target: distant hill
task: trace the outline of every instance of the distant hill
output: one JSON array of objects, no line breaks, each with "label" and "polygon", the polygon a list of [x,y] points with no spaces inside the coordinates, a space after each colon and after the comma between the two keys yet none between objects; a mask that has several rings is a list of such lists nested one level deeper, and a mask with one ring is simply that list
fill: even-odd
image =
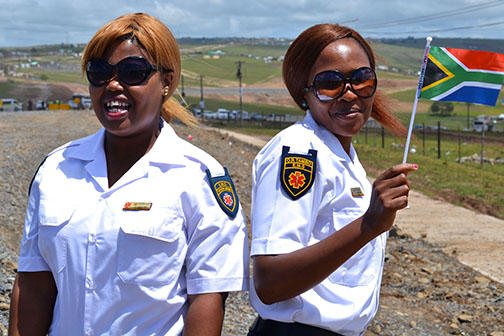
[{"label": "distant hill", "polygon": [[[443,47],[447,47],[464,49],[477,50],[492,51],[490,52],[504,53],[504,39],[484,39],[462,38],[440,38],[433,36],[432,45]],[[395,39],[384,38],[374,39],[369,39],[374,42],[398,46],[413,48],[424,49],[426,41],[425,38],[419,38],[407,37],[409,38]]]}]

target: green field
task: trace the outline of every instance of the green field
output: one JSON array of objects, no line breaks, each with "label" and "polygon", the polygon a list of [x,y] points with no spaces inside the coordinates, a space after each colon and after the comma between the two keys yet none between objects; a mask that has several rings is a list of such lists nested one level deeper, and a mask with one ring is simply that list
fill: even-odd
[{"label": "green field", "polygon": [[199,77],[190,74],[204,75],[204,86],[218,86],[220,80],[237,82],[237,65],[238,61],[244,62],[242,65],[242,79],[243,83],[248,84],[267,82],[275,78],[281,77],[281,62],[264,63],[264,61],[245,57],[229,56],[222,56],[218,59],[204,59],[202,55],[191,55],[182,57],[182,70],[185,74],[185,86],[200,86]]},{"label": "green field", "polygon": [[19,72],[25,73],[29,73],[33,74],[36,78],[45,80],[53,82],[61,82],[78,83],[87,85],[88,84],[87,80],[81,72],[53,72],[43,71],[39,69],[35,68],[30,69],[19,69],[18,73]]},{"label": "green field", "polygon": [[[408,162],[419,164],[419,170],[408,175],[412,188],[436,199],[444,199],[459,205],[467,205],[467,201],[479,208],[486,209],[486,212],[504,220],[504,186],[502,177],[504,173],[504,165],[485,165],[483,169],[477,164],[460,164],[451,159],[438,159],[431,156],[425,156],[417,153],[408,155]],[[394,164],[402,162],[403,151],[386,145],[385,149],[381,149],[381,143],[377,146],[358,143],[356,147],[361,161],[370,173],[375,175]],[[444,146],[454,146],[444,142]]]}]

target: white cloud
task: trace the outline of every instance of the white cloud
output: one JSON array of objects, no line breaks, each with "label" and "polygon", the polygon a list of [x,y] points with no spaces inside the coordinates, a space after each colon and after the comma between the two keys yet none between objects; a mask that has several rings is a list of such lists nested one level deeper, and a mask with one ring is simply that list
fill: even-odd
[{"label": "white cloud", "polygon": [[[76,1],[60,0],[0,0],[0,46],[16,46],[68,42],[74,43],[87,42],[103,24],[123,14],[135,12],[145,12],[155,16],[168,25],[176,37],[192,36],[197,37],[217,37],[233,36],[256,37],[295,37],[303,30],[316,23],[329,22],[346,24],[362,32],[364,36],[404,37],[409,35],[426,36],[425,30],[445,29],[435,35],[447,37],[475,37],[502,38],[504,34],[504,24],[472,29],[454,30],[456,27],[485,24],[495,22],[503,22],[504,0],[500,3],[490,0],[433,0],[415,1],[393,0],[258,0],[254,1],[238,0],[120,0],[97,1],[85,0]],[[478,6],[486,4],[495,6],[469,12],[454,16],[448,13],[467,6]],[[447,16],[434,20],[410,20],[422,16],[435,15],[446,11]],[[405,19],[404,23],[387,26],[385,23]]]}]

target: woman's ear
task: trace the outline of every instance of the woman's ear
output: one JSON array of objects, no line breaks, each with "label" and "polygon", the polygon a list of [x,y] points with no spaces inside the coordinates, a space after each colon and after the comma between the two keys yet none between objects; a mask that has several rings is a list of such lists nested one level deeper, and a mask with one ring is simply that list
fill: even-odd
[{"label": "woman's ear", "polygon": [[164,92],[166,92],[170,90],[170,86],[172,85],[174,77],[174,75],[172,71],[168,71],[170,72],[163,72],[162,77],[163,82],[163,86]]}]

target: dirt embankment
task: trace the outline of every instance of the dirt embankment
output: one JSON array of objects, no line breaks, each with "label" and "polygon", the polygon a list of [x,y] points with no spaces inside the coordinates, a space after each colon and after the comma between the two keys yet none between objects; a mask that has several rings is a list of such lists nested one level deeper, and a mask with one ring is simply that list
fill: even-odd
[{"label": "dirt embankment", "polygon": [[[487,251],[503,249],[504,245],[499,239],[502,235],[502,225],[484,224],[488,219],[463,209],[447,205],[439,201],[432,201],[412,193],[411,208],[399,214],[396,228],[392,230],[387,249],[379,312],[365,335],[483,335],[502,336],[504,331],[504,285],[491,279],[498,279],[497,275],[504,260],[502,254],[494,255],[482,262]],[[2,266],[0,274],[0,333],[7,323],[10,292],[16,266],[15,262],[22,230],[28,187],[32,176],[43,157],[54,148],[70,140],[90,134],[98,129],[99,125],[91,111],[45,112],[0,113],[0,202],[3,206],[0,212],[0,262]],[[193,129],[178,125],[174,127],[182,139],[192,135],[192,142],[215,157],[229,169],[247,217],[250,212],[251,188],[251,165],[259,147],[238,140],[232,136],[203,128]],[[255,315],[247,300],[247,293],[233,293],[228,300],[223,335],[245,335],[247,330]],[[438,202],[443,206],[437,209]]]}]

